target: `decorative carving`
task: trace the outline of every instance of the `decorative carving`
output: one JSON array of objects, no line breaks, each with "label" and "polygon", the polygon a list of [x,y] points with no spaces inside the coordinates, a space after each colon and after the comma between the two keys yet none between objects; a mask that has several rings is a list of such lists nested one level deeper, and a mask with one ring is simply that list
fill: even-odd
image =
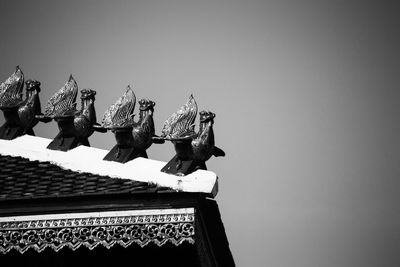
[{"label": "decorative carving", "polygon": [[45,110],[44,115],[35,116],[41,121],[47,123],[53,119],[58,123],[59,133],[47,147],[49,149],[65,151],[76,147],[82,145],[90,146],[88,139],[88,137],[94,133],[93,127],[96,123],[96,117],[94,105],[96,91],[89,89],[85,89],[81,90],[81,107],[79,111],[76,108],[76,101],[78,89],[78,86],[71,74],[66,84],[51,97],[48,101]]},{"label": "decorative carving", "polygon": [[197,112],[197,105],[192,95],[191,95],[187,103],[175,113],[164,123],[161,138],[170,141],[174,144],[176,154],[160,171],[181,176],[188,174],[198,169],[206,169],[206,165],[205,162],[213,155],[217,157],[220,156],[225,156],[225,153],[219,148],[215,146],[214,141],[213,125],[215,116],[215,114],[209,111],[200,111],[200,121],[199,130],[196,134],[194,130],[194,123]]},{"label": "decorative carving", "polygon": [[81,218],[53,219],[21,221],[6,221],[0,223],[0,250],[3,254],[15,249],[22,253],[29,249],[33,249],[40,252],[49,247],[57,251],[64,247],[68,247],[73,250],[83,246],[92,249],[101,244],[108,248],[118,244],[124,247],[127,247],[134,243],[143,247],[150,243],[161,246],[168,242],[178,245],[186,241],[194,244],[194,211],[189,213],[167,214],[137,215],[104,217],[102,216]]},{"label": "decorative carving", "polygon": [[40,86],[40,82],[29,80],[26,81],[26,97],[23,101],[22,95],[24,80],[24,75],[20,68],[17,66],[15,72],[4,82],[0,86],[0,108],[3,112],[6,121],[0,129],[0,138],[10,140],[22,135],[25,134],[35,135],[32,129],[38,122],[34,115],[40,114],[40,103],[39,98]]},{"label": "decorative carving", "polygon": [[134,111],[136,99],[135,95],[130,86],[128,86],[125,93],[119,98],[115,104],[111,105],[109,109],[104,114],[101,127],[94,126],[97,131],[111,130],[114,133],[117,143],[104,158],[104,160],[115,161],[123,163],[138,157],[142,157],[147,158],[146,150],[153,144],[153,138],[155,133],[153,117],[155,102],[145,99],[139,100],[139,118],[137,122],[134,121]]}]

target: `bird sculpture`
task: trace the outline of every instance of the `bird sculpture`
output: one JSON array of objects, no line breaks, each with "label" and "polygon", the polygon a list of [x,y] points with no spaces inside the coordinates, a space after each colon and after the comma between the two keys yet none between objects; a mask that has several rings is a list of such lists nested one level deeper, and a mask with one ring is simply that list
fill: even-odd
[{"label": "bird sculpture", "polygon": [[17,65],[15,72],[4,82],[0,84],[0,108],[3,112],[5,119],[5,123],[0,128],[0,138],[9,140],[25,134],[35,135],[32,128],[38,123],[34,115],[40,114],[40,103],[39,98],[40,86],[40,82],[29,80],[26,81],[26,98],[23,100],[24,75],[21,69]]},{"label": "bird sculpture", "polygon": [[153,117],[155,102],[145,99],[139,100],[139,117],[138,121],[134,122],[134,110],[136,103],[136,97],[131,87],[128,85],[124,94],[117,100],[115,104],[111,105],[104,114],[101,127],[95,126],[95,129],[101,131],[101,129],[111,130],[114,133],[117,143],[104,158],[106,160],[124,163],[137,157],[142,157],[147,158],[146,150],[153,144],[153,139],[155,132]]},{"label": "bird sculpture", "polygon": [[59,131],[58,135],[54,139],[47,147],[49,149],[65,151],[76,147],[80,145],[90,146],[88,139],[89,136],[93,134],[93,125],[96,124],[96,117],[94,105],[96,91],[89,89],[85,89],[81,90],[81,106],[79,112],[76,108],[77,104],[76,101],[78,89],[77,83],[71,74],[69,78],[64,86],[60,89],[49,99],[45,108],[44,114],[36,116],[40,121],[47,123],[52,120],[56,121],[58,125]]},{"label": "bird sculpture", "polygon": [[175,148],[176,154],[161,170],[164,172],[181,176],[186,175],[198,169],[207,169],[205,162],[212,156],[225,156],[225,153],[219,148],[215,146],[213,126],[215,114],[209,111],[200,111],[200,123],[198,132],[195,132],[195,120],[197,113],[197,104],[193,96],[191,95],[187,103],[176,112],[165,122],[162,130],[161,139],[168,140],[172,142]]}]

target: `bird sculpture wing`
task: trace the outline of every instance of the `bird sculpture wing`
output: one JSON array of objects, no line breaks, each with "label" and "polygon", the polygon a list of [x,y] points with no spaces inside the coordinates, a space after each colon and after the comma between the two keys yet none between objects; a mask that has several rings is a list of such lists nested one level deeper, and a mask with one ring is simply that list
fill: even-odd
[{"label": "bird sculpture wing", "polygon": [[23,102],[22,95],[24,80],[24,75],[19,66],[17,66],[15,72],[10,76],[4,82],[0,84],[0,107],[13,107],[17,106],[21,103]]},{"label": "bird sculpture wing", "polygon": [[76,111],[76,100],[78,89],[77,83],[74,78],[70,75],[69,79],[65,85],[60,89],[49,99],[45,108],[44,116],[54,118],[56,117],[74,115]]},{"label": "bird sculpture wing", "polygon": [[167,119],[163,126],[161,137],[168,139],[189,139],[195,136],[194,128],[194,124],[197,113],[197,104],[193,96],[194,95],[190,95],[188,102],[179,109],[178,111],[171,115],[171,117]]},{"label": "bird sculpture wing", "polygon": [[134,114],[133,114],[135,106],[136,101],[136,97],[133,91],[129,85],[128,85],[124,94],[117,100],[115,104],[111,105],[106,111],[104,115],[103,114],[102,124],[104,128],[118,128],[129,127],[134,124],[134,119],[133,121]]}]

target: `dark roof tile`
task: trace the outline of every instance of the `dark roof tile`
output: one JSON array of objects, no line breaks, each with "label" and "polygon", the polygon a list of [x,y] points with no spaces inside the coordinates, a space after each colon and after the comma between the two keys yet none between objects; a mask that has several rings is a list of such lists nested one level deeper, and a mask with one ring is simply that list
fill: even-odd
[{"label": "dark roof tile", "polygon": [[153,184],[125,179],[114,178],[87,173],[81,173],[63,169],[48,162],[31,161],[20,157],[0,156],[0,200],[5,200],[27,198],[32,198],[74,196],[108,194],[135,194],[142,193],[171,192],[175,190],[165,187],[159,187]]}]

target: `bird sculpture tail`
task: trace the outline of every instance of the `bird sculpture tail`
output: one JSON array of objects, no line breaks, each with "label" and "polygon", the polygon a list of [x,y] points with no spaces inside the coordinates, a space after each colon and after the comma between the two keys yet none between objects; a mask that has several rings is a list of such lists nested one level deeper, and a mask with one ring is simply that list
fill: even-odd
[{"label": "bird sculpture tail", "polygon": [[193,138],[195,135],[194,126],[196,125],[194,124],[197,113],[197,104],[193,96],[194,95],[190,95],[188,102],[180,108],[177,112],[173,113],[163,125],[162,133],[161,137],[168,139],[178,139]]},{"label": "bird sculpture tail", "polygon": [[7,78],[7,80],[0,84],[0,107],[5,108],[12,108],[17,106],[23,102],[22,94],[24,82],[24,75],[19,66],[17,66],[15,71],[12,75]]},{"label": "bird sculpture tail", "polygon": [[76,100],[78,89],[77,83],[71,74],[66,84],[53,95],[48,101],[44,112],[44,116],[52,118],[63,116],[75,115],[76,109]]},{"label": "bird sculpture tail", "polygon": [[124,94],[117,100],[115,104],[111,105],[106,111],[103,117],[102,122],[102,126],[105,128],[118,128],[131,127],[134,123],[134,110],[136,102],[136,97],[133,91],[129,85],[128,85]]}]

